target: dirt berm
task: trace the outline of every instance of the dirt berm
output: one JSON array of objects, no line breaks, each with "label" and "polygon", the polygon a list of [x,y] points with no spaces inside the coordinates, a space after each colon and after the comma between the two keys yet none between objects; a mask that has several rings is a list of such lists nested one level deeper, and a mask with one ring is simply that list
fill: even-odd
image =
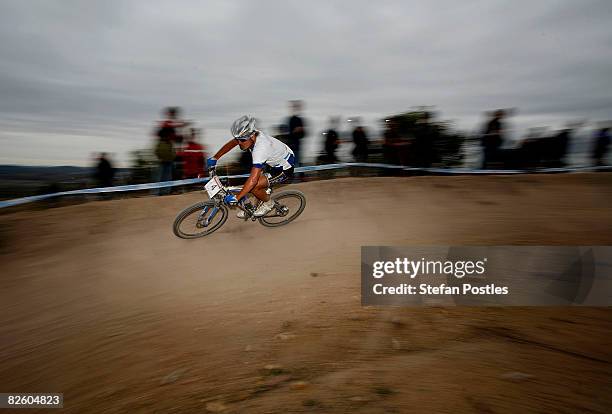
[{"label": "dirt berm", "polygon": [[309,202],[303,215],[287,226],[273,229],[231,218],[226,226],[206,239],[186,240],[175,238],[170,227],[179,210],[204,198],[200,193],[103,201],[50,209],[14,212],[0,216],[0,392],[63,392],[65,413],[272,413],[303,412],[338,413],[551,413],[612,413],[612,311],[608,308],[567,308],[364,307],[360,305],[360,245],[591,245],[612,243],[612,174],[601,174],[341,179],[294,185],[305,193]]}]

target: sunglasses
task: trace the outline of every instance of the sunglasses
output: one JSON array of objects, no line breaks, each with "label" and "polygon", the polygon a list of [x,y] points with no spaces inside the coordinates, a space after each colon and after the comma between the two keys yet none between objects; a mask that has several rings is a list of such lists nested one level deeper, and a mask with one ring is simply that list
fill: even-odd
[{"label": "sunglasses", "polygon": [[238,141],[243,142],[249,139],[250,139],[253,134],[254,133],[250,133],[250,134],[244,136],[238,137],[233,138]]}]

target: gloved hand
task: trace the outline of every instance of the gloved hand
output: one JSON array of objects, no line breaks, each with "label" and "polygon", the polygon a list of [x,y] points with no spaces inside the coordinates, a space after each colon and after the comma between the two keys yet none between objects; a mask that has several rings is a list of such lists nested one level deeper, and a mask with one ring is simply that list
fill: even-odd
[{"label": "gloved hand", "polygon": [[236,205],[238,202],[238,200],[234,194],[227,194],[224,198],[224,202],[229,205]]},{"label": "gloved hand", "polygon": [[214,158],[212,157],[207,159],[207,167],[208,171],[214,170],[216,166],[217,162],[218,161]]}]

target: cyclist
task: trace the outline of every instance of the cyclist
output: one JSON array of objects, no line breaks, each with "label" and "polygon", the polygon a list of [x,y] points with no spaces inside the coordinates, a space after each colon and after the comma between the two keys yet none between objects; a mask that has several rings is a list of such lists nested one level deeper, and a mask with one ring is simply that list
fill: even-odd
[{"label": "cyclist", "polygon": [[[255,118],[245,115],[235,120],[231,128],[233,139],[229,141],[212,157],[207,160],[207,167],[210,172],[214,170],[218,160],[232,149],[238,145],[242,151],[250,151],[252,155],[252,167],[248,178],[242,189],[237,195],[229,194],[225,196],[224,201],[228,204],[235,204],[242,200],[249,192],[262,202],[253,214],[257,217],[265,216],[275,205],[266,190],[273,185],[285,182],[293,178],[295,162],[295,157],[292,151],[287,145],[255,128]],[[245,217],[245,212],[241,210],[237,215],[240,219]]]}]

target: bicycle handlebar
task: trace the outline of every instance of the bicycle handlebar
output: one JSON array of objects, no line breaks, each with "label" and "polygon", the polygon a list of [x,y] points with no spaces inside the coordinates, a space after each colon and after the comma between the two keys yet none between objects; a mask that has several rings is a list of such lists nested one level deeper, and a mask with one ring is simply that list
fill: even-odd
[{"label": "bicycle handlebar", "polygon": [[[247,209],[245,205],[246,200],[246,197],[245,197],[237,202],[236,206],[250,215],[253,213]],[[226,187],[221,181],[219,178],[220,185],[221,183],[221,188],[219,192],[220,195],[221,193],[221,198],[222,200],[224,196],[230,192],[232,187]],[[209,176],[212,180],[213,178],[218,176],[215,169],[211,169],[210,171],[209,169]],[[238,187],[233,187],[233,188],[237,189],[242,188],[237,186]]]}]

